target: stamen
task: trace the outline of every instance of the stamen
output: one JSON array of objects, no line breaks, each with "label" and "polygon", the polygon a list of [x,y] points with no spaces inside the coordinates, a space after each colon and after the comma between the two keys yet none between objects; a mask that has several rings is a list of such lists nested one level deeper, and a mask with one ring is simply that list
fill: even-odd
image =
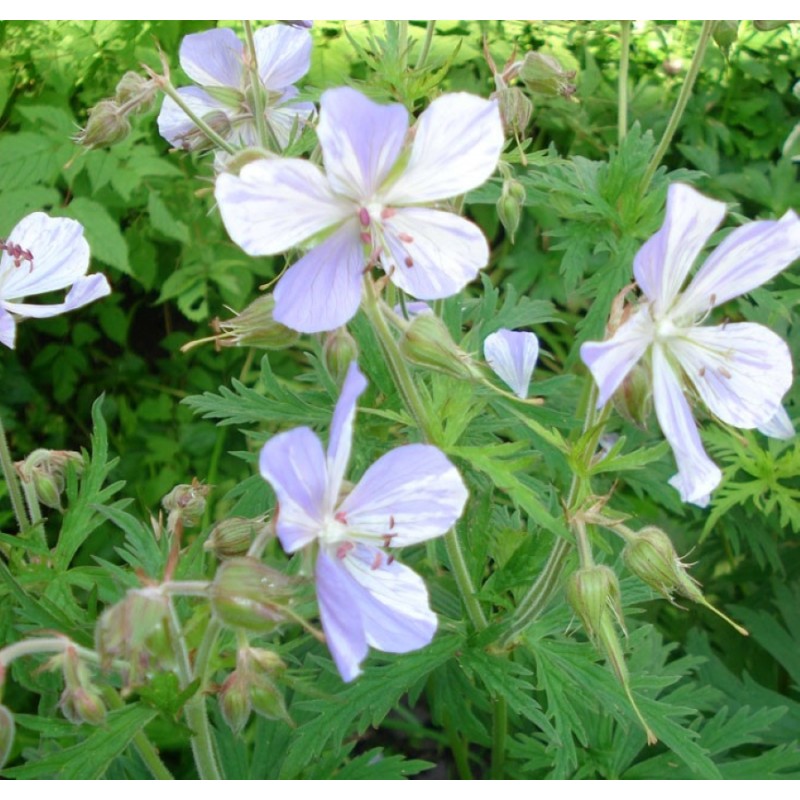
[{"label": "stamen", "polygon": [[731,373],[727,370],[727,368],[720,366],[718,369],[719,374],[720,374],[727,379],[731,379],[732,377]]},{"label": "stamen", "polygon": [[33,268],[33,255],[30,250],[8,240],[0,238],[0,252],[5,251],[13,259],[14,267],[19,268],[27,260],[30,264],[31,272]]},{"label": "stamen", "polygon": [[389,554],[387,558],[387,566],[391,564],[395,561],[395,557],[391,554]]},{"label": "stamen", "polygon": [[393,515],[390,515],[389,520],[389,529],[391,530],[394,528],[395,524],[395,519]]},{"label": "stamen", "polygon": [[407,256],[404,260],[405,265],[409,268],[411,268],[414,266],[414,262],[411,256]]},{"label": "stamen", "polygon": [[378,569],[381,565],[383,560],[383,555],[380,551],[376,551],[374,559],[371,566],[371,569],[374,570]]},{"label": "stamen", "polygon": [[381,212],[381,220],[387,220],[393,217],[397,213],[396,209],[390,208],[384,208]]},{"label": "stamen", "polygon": [[358,212],[359,220],[362,226],[365,227],[369,226],[371,220],[369,212],[366,208],[362,207]]},{"label": "stamen", "polygon": [[372,245],[372,235],[368,232],[365,231],[360,233],[360,238],[363,243],[367,245]]},{"label": "stamen", "polygon": [[394,539],[398,534],[384,534],[382,537],[383,543],[385,547],[389,547],[391,543],[392,539]]},{"label": "stamen", "polygon": [[705,376],[706,368],[707,367],[703,366],[699,369],[698,373],[699,377],[703,377]]},{"label": "stamen", "polygon": [[353,550],[355,546],[353,542],[346,541],[340,544],[336,551],[336,555],[340,560],[345,558],[348,553]]},{"label": "stamen", "polygon": [[347,520],[345,512],[339,510],[334,516],[335,520],[344,525],[348,525]]},{"label": "stamen", "polygon": [[403,242],[408,244],[413,243],[414,240],[412,236],[404,232],[398,233],[398,238]]}]

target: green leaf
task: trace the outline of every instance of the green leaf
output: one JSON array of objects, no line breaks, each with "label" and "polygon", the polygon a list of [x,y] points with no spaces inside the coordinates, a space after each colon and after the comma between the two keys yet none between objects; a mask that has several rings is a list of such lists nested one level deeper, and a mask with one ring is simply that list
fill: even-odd
[{"label": "green leaf", "polygon": [[84,225],[86,238],[89,243],[93,257],[127,274],[132,274],[129,262],[127,243],[122,235],[118,224],[101,203],[82,197],[78,197],[64,210],[63,215],[77,220]]},{"label": "green leaf", "polygon": [[151,191],[148,198],[148,211],[154,229],[168,237],[187,244],[190,240],[189,227],[175,217],[157,192]]}]

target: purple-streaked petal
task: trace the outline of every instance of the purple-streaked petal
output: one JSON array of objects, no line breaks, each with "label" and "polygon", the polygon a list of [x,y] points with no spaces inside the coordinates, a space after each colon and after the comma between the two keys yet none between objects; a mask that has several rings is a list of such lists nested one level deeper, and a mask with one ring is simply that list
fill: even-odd
[{"label": "purple-streaked petal", "polygon": [[800,218],[792,211],[788,211],[779,221],[759,221],[746,224],[731,232],[707,259],[675,307],[672,317],[695,317],[733,298],[746,293],[768,281],[800,257]]},{"label": "purple-streaked petal", "polygon": [[599,389],[597,404],[598,408],[604,405],[611,397],[634,366],[644,354],[653,339],[653,323],[647,309],[640,309],[616,331],[612,338],[602,342],[585,342],[580,349],[581,358],[592,374]]},{"label": "purple-streaked petal", "polygon": [[754,323],[730,323],[719,326],[695,327],[689,329],[680,337],[668,342],[669,349],[712,413],[725,422],[736,427],[752,429],[770,421],[780,408],[781,399],[791,386],[793,369],[791,355],[785,342],[768,328]]},{"label": "purple-streaked petal", "polygon": [[89,276],[78,278],[66,296],[65,302],[58,304],[35,304],[4,302],[5,308],[9,311],[20,316],[32,318],[46,318],[77,309],[110,294],[111,288],[105,276],[99,273]]},{"label": "purple-streaked petal", "polygon": [[238,177],[230,174],[223,174],[218,177],[215,194],[225,226],[232,239],[250,255],[274,255],[299,244],[316,234],[354,214],[354,210],[336,198],[322,172],[309,162],[297,159],[276,159],[253,162],[245,166]]},{"label": "purple-streaked petal", "polygon": [[758,430],[763,434],[771,438],[782,440],[789,440],[795,437],[795,432],[794,426],[788,414],[781,405],[778,410],[772,418],[765,423],[758,426]]},{"label": "purple-streaked petal", "polygon": [[526,398],[531,377],[538,357],[539,345],[537,337],[532,333],[501,329],[486,338],[484,342],[484,355],[490,367],[520,398]]},{"label": "purple-streaked petal", "polygon": [[360,611],[360,607],[363,591],[344,568],[336,555],[329,555],[324,549],[320,549],[316,566],[317,594],[320,616],[328,647],[341,676],[345,682],[351,681],[361,674],[360,664],[367,655],[368,647]]},{"label": "purple-streaked petal", "polygon": [[322,148],[327,175],[334,190],[361,203],[368,203],[385,179],[400,155],[408,129],[408,112],[399,104],[382,105],[373,102],[357,91],[346,86],[324,91],[320,103],[320,118],[317,133]]},{"label": "purple-streaked petal", "polygon": [[653,385],[654,405],[660,428],[672,448],[678,468],[678,473],[670,479],[670,484],[679,491],[682,500],[703,507],[708,505],[710,494],[721,481],[722,474],[718,467],[710,460],[703,447],[696,424],[677,378],[660,345],[653,347]]},{"label": "purple-streaked petal", "polygon": [[427,590],[423,581],[415,572],[393,560],[377,548],[358,544],[340,557],[321,549],[317,564],[317,589],[321,620],[329,648],[343,679],[349,682],[361,673],[360,664],[366,656],[367,644],[385,652],[403,653],[418,649],[431,642],[437,627],[437,618],[430,608]]},{"label": "purple-streaked petal", "polygon": [[384,194],[384,202],[388,205],[401,205],[436,201],[460,195],[484,183],[495,172],[504,143],[503,129],[497,102],[466,93],[456,93],[443,96],[433,101],[420,117],[415,130],[410,158],[406,169]]},{"label": "purple-streaked petal", "polygon": [[274,319],[298,332],[311,333],[332,330],[345,324],[357,312],[361,299],[364,258],[362,247],[358,234],[358,223],[354,220],[345,224],[307,254],[287,271],[277,284],[274,293],[275,302]]},{"label": "purple-streaked petal", "polygon": [[[411,319],[422,314],[430,314],[434,313],[429,304],[423,301],[414,301],[405,303],[405,313],[407,313],[409,319]],[[398,303],[393,308],[393,312],[398,316],[402,318],[404,315],[403,305]]]},{"label": "purple-streaked petal", "polygon": [[89,246],[83,235],[83,226],[75,220],[64,218],[52,218],[41,212],[35,212],[22,219],[14,228],[7,240],[26,249],[33,255],[33,261],[23,260],[19,267],[15,266],[13,258],[4,251],[0,260],[0,291],[5,299],[19,299],[50,291],[64,289],[86,274],[89,264]]},{"label": "purple-streaked petal", "polygon": [[309,71],[310,66],[312,39],[308,30],[282,25],[274,25],[256,30],[254,38],[259,74],[264,87],[271,91],[278,91],[293,84]]},{"label": "purple-streaked petal", "polygon": [[354,420],[357,400],[367,387],[367,380],[361,372],[356,361],[352,361],[349,367],[332,417],[327,455],[328,483],[328,495],[330,508],[336,504],[349,459],[352,441]]},{"label": "purple-streaked petal", "polygon": [[5,310],[1,305],[0,308],[0,342],[13,350],[15,346],[16,328],[16,323],[12,315]]},{"label": "purple-streaked petal", "polygon": [[346,520],[345,524],[352,538],[368,541],[382,540],[386,537],[391,546],[404,546],[437,537],[447,532],[461,515],[469,494],[458,471],[439,449],[430,445],[412,444],[399,447],[384,455],[370,467],[339,508]]},{"label": "purple-streaked petal", "polygon": [[271,484],[278,501],[276,532],[285,551],[291,553],[303,547],[317,537],[331,509],[325,505],[327,472],[322,444],[316,434],[308,428],[301,427],[273,436],[262,448],[259,462],[261,475]]},{"label": "purple-streaked petal", "polygon": [[[192,142],[190,136],[198,137],[198,129],[194,123],[171,97],[165,96],[157,121],[159,134],[172,145],[177,148],[186,149],[192,149]],[[198,87],[191,86],[178,89],[178,93],[186,103],[189,108],[201,119],[210,115],[223,113],[229,119],[231,111],[224,104],[208,95],[205,91]],[[213,128],[213,119],[211,123]]]},{"label": "purple-streaked petal", "polygon": [[489,248],[482,231],[471,222],[448,212],[425,208],[401,208],[386,222],[384,231],[388,252],[383,254],[381,260],[393,283],[414,297],[425,300],[444,298],[456,294],[488,264]]},{"label": "purple-streaked petal", "polygon": [[708,239],[720,224],[726,213],[726,207],[724,203],[708,198],[687,185],[676,183],[669,187],[667,199],[666,217],[662,226],[640,249],[634,260],[634,274],[637,282],[649,300],[653,302],[657,313],[661,314],[668,310],[678,294],[690,270]]},{"label": "purple-streaked petal", "polygon": [[218,28],[185,36],[180,47],[179,56],[180,64],[184,71],[193,81],[202,86],[217,86],[241,89],[243,82],[243,44],[236,34],[229,28]]}]

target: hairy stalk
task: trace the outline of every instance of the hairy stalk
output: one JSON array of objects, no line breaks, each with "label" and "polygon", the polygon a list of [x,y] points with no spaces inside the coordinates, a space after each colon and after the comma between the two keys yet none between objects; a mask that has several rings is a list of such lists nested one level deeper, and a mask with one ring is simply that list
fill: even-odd
[{"label": "hairy stalk", "polygon": [[248,52],[247,65],[250,76],[250,98],[259,144],[266,149],[271,149],[270,137],[267,129],[264,104],[264,98],[261,86],[256,49],[251,21],[243,20]]},{"label": "hairy stalk", "polygon": [[31,523],[31,534],[43,547],[47,548],[47,544],[46,535],[44,530],[40,504],[36,493],[36,489],[33,483],[22,479],[21,484]]},{"label": "hairy stalk", "polygon": [[0,417],[0,461],[14,512],[21,533],[25,533],[29,530],[30,525],[22,496],[14,463],[10,453],[4,427]]},{"label": "hairy stalk", "polygon": [[628,121],[628,81],[631,20],[621,20],[621,29],[620,45],[621,49],[618,85],[618,144],[621,145],[627,133]]},{"label": "hairy stalk", "polygon": [[[201,684],[193,695],[187,702],[184,708],[185,717],[191,732],[191,745],[196,767],[200,780],[222,780],[215,751],[207,711],[202,679]],[[173,603],[170,601],[169,629],[178,671],[181,688],[185,689],[193,680],[192,670],[186,645],[181,632],[180,623]],[[201,647],[201,651],[215,623],[213,619],[209,624]],[[198,652],[198,663],[195,667],[199,667],[200,653]],[[206,663],[209,658],[206,653]]]},{"label": "hairy stalk", "polygon": [[153,76],[157,81],[159,86],[164,93],[173,99],[180,108],[203,133],[218,147],[222,149],[229,154],[235,154],[235,148],[225,140],[205,122],[188,106],[179,93],[166,77],[153,74]]},{"label": "hairy stalk", "polygon": [[713,29],[715,21],[705,20],[701,29],[700,38],[678,98],[666,128],[657,149],[648,165],[640,186],[640,194],[644,194],[670,145],[692,93]]},{"label": "hairy stalk", "polygon": [[430,50],[435,29],[435,20],[428,20],[426,28],[425,36],[421,50],[415,66],[415,70],[421,70],[424,66],[427,60]]}]

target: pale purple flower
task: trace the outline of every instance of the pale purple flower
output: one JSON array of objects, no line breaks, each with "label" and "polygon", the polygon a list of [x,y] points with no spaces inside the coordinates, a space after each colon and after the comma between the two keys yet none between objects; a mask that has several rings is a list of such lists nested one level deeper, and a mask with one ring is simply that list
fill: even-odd
[{"label": "pale purple flower", "polygon": [[[193,112],[233,145],[250,146],[259,144],[252,108],[251,74],[245,63],[246,54],[244,44],[230,28],[217,28],[184,37],[179,52],[179,60],[184,71],[197,85],[178,89],[179,94]],[[260,84],[257,88],[263,95],[266,122],[281,147],[286,147],[294,126],[304,124],[314,112],[313,103],[293,102],[299,91],[292,85],[309,71],[312,42],[310,31],[286,25],[273,25],[255,31],[254,38]],[[193,150],[207,142],[193,122],[172,98],[165,97],[158,121],[159,133],[175,147]]]},{"label": "pale purple flower", "polygon": [[378,105],[349,87],[327,90],[322,96],[318,131],[326,172],[306,161],[295,159],[266,159],[246,165],[238,176],[224,174],[217,179],[216,197],[228,233],[250,256],[272,255],[303,244],[313,248],[286,272],[275,288],[275,320],[303,333],[331,330],[346,323],[358,311],[365,269],[381,265],[395,285],[416,298],[427,300],[447,297],[456,293],[488,263],[489,247],[479,227],[453,213],[424,206],[462,194],[486,181],[496,168],[503,145],[503,131],[497,104],[466,93],[444,95],[433,101],[410,134],[407,110],[399,104]]},{"label": "pale purple flower", "polygon": [[468,493],[457,470],[437,447],[419,444],[400,446],[376,460],[353,489],[342,498],[343,481],[349,459],[356,402],[368,384],[354,361],[350,367],[333,415],[327,453],[317,435],[305,426],[274,436],[263,447],[260,457],[260,473],[272,485],[278,500],[276,532],[285,550],[290,553],[317,542],[316,581],[320,616],[328,645],[342,678],[348,682],[361,673],[360,666],[370,646],[386,652],[403,653],[423,647],[431,641],[437,627],[437,618],[430,608],[425,584],[415,572],[397,562],[385,549],[413,544],[444,534],[461,515]]},{"label": "pale purple flower", "polygon": [[[16,317],[45,318],[71,311],[109,294],[111,289],[103,274],[86,275],[90,258],[88,243],[83,235],[83,226],[74,220],[63,218],[52,218],[41,212],[35,212],[22,219],[13,229],[8,239],[0,239],[0,342],[11,348],[15,347]],[[63,303],[34,305],[21,301],[30,296],[64,289],[71,287]]]},{"label": "pale purple flower", "polygon": [[773,417],[765,422],[758,425],[757,429],[766,436],[782,440],[788,440],[793,438],[795,434],[793,423],[784,408],[780,406]]},{"label": "pale purple flower", "polygon": [[680,290],[703,247],[726,214],[725,204],[706,197],[687,185],[674,184],[669,188],[664,226],[642,246],[634,261],[634,276],[644,295],[641,303],[608,341],[584,343],[580,355],[591,371],[599,388],[598,407],[606,403],[638,361],[646,357],[652,370],[654,404],[658,422],[675,455],[679,472],[670,481],[684,501],[705,507],[711,492],[721,480],[721,472],[704,451],[686,394],[699,396],[713,415],[725,423],[745,429],[768,428],[786,431],[786,419],[781,418],[781,400],[792,384],[792,359],[785,341],[763,326],[752,323],[726,323],[716,326],[700,326],[712,309],[765,283],[800,256],[800,219],[790,210],[780,220],[749,222],[729,234],[705,261],[684,292]]},{"label": "pale purple flower", "polygon": [[510,330],[503,328],[488,336],[484,342],[484,355],[487,362],[492,369],[514,392],[517,396],[523,399],[527,397],[530,380],[538,357],[539,347],[538,339],[534,333]]}]

